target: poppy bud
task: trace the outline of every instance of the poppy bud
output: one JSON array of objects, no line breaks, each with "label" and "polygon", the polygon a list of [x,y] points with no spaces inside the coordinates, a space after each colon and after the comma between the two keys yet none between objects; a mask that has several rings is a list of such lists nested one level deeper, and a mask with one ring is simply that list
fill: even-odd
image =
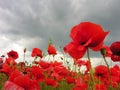
[{"label": "poppy bud", "polygon": [[25,48],[24,48],[24,52],[25,54],[27,49]]},{"label": "poppy bud", "polygon": [[105,56],[106,54],[106,50],[107,49],[103,48],[100,50],[102,55]]}]

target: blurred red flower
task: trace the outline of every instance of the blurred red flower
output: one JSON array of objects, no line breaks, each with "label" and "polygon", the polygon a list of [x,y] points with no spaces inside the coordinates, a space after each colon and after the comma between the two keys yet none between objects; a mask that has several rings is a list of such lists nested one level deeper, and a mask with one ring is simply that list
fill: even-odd
[{"label": "blurred red flower", "polygon": [[49,55],[56,55],[57,53],[55,47],[53,45],[49,44],[48,46],[48,50],[47,50]]},{"label": "blurred red flower", "polygon": [[4,86],[4,90],[25,90],[25,89],[18,85],[10,81],[6,81]]},{"label": "blurred red flower", "polygon": [[78,45],[73,42],[70,42],[69,44],[64,47],[64,51],[68,53],[69,53],[69,55],[76,59],[77,59],[81,58],[85,53],[86,51],[87,50],[82,47]]},{"label": "blurred red flower", "polygon": [[45,61],[41,60],[40,59],[39,65],[44,69],[48,69],[51,65],[51,64]]},{"label": "blurred red flower", "polygon": [[111,54],[113,55],[111,55],[111,60],[115,62],[119,62],[118,61],[120,62],[120,56],[116,55]]},{"label": "blurred red flower", "polygon": [[55,87],[57,86],[57,81],[50,78],[47,78],[45,81],[47,85],[49,85]]},{"label": "blurred red flower", "polygon": [[120,69],[118,65],[116,65],[110,68],[110,69],[112,80],[112,84],[114,88],[120,85],[118,84],[120,81]]},{"label": "blurred red flower", "polygon": [[102,65],[98,65],[100,66],[95,67],[95,76],[102,80],[106,79],[107,80],[109,76],[108,71],[108,70],[107,66]]},{"label": "blurred red flower", "polygon": [[63,66],[63,63],[62,62],[54,61],[55,62],[51,62],[51,65],[54,67],[59,66]]},{"label": "blurred red flower", "polygon": [[38,48],[33,48],[31,56],[33,57],[37,56],[42,58],[42,51]]},{"label": "blurred red flower", "polygon": [[15,59],[17,59],[19,57],[17,52],[13,50],[11,50],[11,51],[7,53],[8,57]]},{"label": "blurred red flower", "polygon": [[66,79],[67,83],[70,84],[74,84],[75,82],[75,78],[71,77],[72,76],[67,76]]},{"label": "blurred red flower", "polygon": [[13,82],[15,78],[21,75],[23,75],[22,72],[18,71],[20,70],[15,70],[10,74],[9,78],[10,79],[8,80]]},{"label": "blurred red flower", "polygon": [[119,41],[112,43],[112,45],[110,47],[111,50],[113,54],[118,55],[120,56],[120,41]]},{"label": "blurred red flower", "polygon": [[70,36],[72,38],[72,42],[71,42],[67,45],[64,47],[64,51],[70,54],[73,58],[78,59],[80,58],[85,54],[86,50],[88,47],[95,51],[97,51],[101,49],[103,44],[104,39],[109,32],[108,30],[108,32],[104,32],[104,31],[100,25],[89,22],[83,22],[73,27],[71,31]]},{"label": "blurred red flower", "polygon": [[64,77],[68,75],[68,69],[67,71],[66,67],[62,66],[55,66],[54,68],[54,72],[58,73],[60,76]]},{"label": "blurred red flower", "polygon": [[73,87],[73,90],[88,90],[88,86],[87,83],[84,82],[82,78],[77,78],[79,79],[76,79],[75,83],[75,87]]},{"label": "blurred red flower", "polygon": [[13,71],[10,76],[8,81],[5,82],[4,89],[6,90],[10,89],[8,90],[14,90],[12,89],[17,90],[40,90],[39,83],[38,85],[37,81],[30,79],[30,77],[26,74],[25,76],[22,72],[15,70],[17,71]]},{"label": "blurred red flower", "polygon": [[112,53],[111,57],[112,61],[120,61],[120,41],[119,41],[112,43],[110,47],[110,49],[112,52]]},{"label": "blurred red flower", "polygon": [[4,65],[3,63],[1,70],[0,68],[0,72],[4,73],[8,75],[10,74],[11,70],[11,69],[9,65],[5,63]]},{"label": "blurred red flower", "polygon": [[17,64],[15,60],[12,58],[8,57],[7,59],[6,57],[5,63],[9,65],[16,65]]},{"label": "blurred red flower", "polygon": [[2,69],[1,67],[0,72],[4,73],[9,76],[13,71],[17,70],[17,69],[16,65],[11,65],[13,64],[9,65],[6,63],[5,62],[2,66]]},{"label": "blurred red flower", "polygon": [[103,84],[96,84],[96,90],[107,90],[106,86]]},{"label": "blurred red flower", "polygon": [[43,75],[43,71],[40,67],[36,66],[32,66],[32,75],[33,75],[35,80],[39,82],[43,81],[45,78],[44,73]]}]

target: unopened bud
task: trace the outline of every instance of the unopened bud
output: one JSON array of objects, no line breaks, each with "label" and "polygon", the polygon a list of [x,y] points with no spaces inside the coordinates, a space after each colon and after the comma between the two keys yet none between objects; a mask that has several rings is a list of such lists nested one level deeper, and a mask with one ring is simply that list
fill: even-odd
[{"label": "unopened bud", "polygon": [[105,56],[106,54],[106,50],[107,49],[103,48],[100,50],[102,55]]},{"label": "unopened bud", "polygon": [[26,53],[26,48],[24,48],[24,53]]}]

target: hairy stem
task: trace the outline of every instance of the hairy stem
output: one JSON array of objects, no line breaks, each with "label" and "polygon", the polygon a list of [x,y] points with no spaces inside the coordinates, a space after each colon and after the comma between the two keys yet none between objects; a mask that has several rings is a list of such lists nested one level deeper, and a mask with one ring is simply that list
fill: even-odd
[{"label": "hairy stem", "polygon": [[93,83],[93,90],[95,90],[95,85],[94,74],[91,63],[89,50],[87,47],[87,57],[90,63],[90,73]]},{"label": "hairy stem", "polygon": [[105,57],[105,55],[103,55],[104,62],[106,63],[108,70],[110,81],[110,86],[111,90],[113,90],[112,87],[112,78],[109,65]]}]

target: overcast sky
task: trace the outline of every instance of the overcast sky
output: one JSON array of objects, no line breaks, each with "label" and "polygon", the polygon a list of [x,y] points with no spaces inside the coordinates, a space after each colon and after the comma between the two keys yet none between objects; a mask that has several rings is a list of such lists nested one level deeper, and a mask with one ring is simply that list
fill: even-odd
[{"label": "overcast sky", "polygon": [[100,24],[104,29],[105,31],[110,30],[109,34],[105,40],[105,44],[109,45],[110,44],[115,41],[120,40],[120,8],[119,3],[120,5],[120,0],[0,0],[0,50],[0,54],[4,54],[2,53],[12,49],[20,52],[24,48],[26,47],[29,51],[34,47],[38,47],[44,50],[46,49],[48,44],[49,38],[53,39],[53,43],[57,48],[60,46],[65,46],[70,40],[69,33],[72,27],[77,24],[83,21],[89,21]]}]

